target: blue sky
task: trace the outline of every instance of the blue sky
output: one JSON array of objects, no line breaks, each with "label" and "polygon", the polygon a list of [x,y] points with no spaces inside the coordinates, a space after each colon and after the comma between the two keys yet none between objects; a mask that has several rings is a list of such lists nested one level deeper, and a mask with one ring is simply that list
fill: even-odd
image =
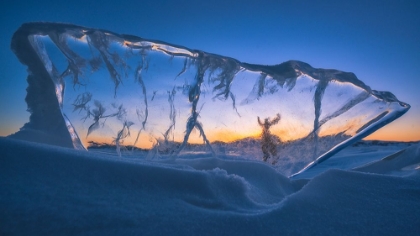
[{"label": "blue sky", "polygon": [[26,92],[26,68],[21,65],[10,49],[10,40],[15,30],[23,23],[33,21],[47,21],[71,23],[89,27],[106,29],[118,33],[132,34],[146,38],[156,39],[188,47],[235,58],[244,62],[262,64],[276,64],[292,59],[304,61],[318,68],[331,68],[352,72],[373,89],[393,92],[400,100],[408,103],[413,107],[406,115],[373,134],[369,138],[392,140],[420,140],[420,55],[420,2],[415,0],[403,1],[270,1],[222,1],[218,0],[206,1],[165,1],[161,0],[147,1],[82,1],[78,0],[66,1],[56,0],[18,1],[1,1],[0,6],[0,24],[3,32],[0,36],[0,95],[0,136],[7,135],[18,130],[29,118],[24,100]]}]

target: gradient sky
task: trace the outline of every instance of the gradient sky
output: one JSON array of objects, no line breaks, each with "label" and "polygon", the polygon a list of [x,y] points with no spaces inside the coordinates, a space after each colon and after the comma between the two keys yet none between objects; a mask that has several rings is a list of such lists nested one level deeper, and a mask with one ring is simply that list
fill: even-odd
[{"label": "gradient sky", "polygon": [[135,0],[127,1],[51,0],[17,1],[1,1],[0,6],[0,25],[3,32],[0,36],[0,111],[0,137],[16,132],[28,120],[29,114],[26,110],[25,95],[27,71],[10,49],[10,42],[12,35],[19,26],[25,22],[38,21],[65,22],[89,27],[106,29],[118,33],[130,34],[152,39],[157,39],[171,43],[235,58],[244,62],[269,65],[276,64],[292,59],[306,62],[316,68],[331,68],[352,72],[373,89],[393,92],[399,100],[409,103],[412,107],[406,115],[374,133],[367,139],[398,140],[407,141],[420,140],[420,13],[420,1],[414,0],[386,1],[343,1],[339,0],[329,1],[239,1],[217,0],[205,1],[191,0],[169,1],[159,0],[147,1]]}]

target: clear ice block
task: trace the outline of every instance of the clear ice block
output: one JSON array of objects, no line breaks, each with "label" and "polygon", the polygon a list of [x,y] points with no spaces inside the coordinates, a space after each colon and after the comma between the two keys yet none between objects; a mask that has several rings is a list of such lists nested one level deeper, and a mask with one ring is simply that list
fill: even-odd
[{"label": "clear ice block", "polygon": [[277,65],[267,66],[244,63],[235,59],[154,40],[149,40],[129,35],[120,35],[109,31],[59,23],[28,23],[21,26],[13,36],[12,49],[23,64],[27,64],[29,72],[26,102],[31,113],[30,121],[12,136],[80,149],[110,151],[121,156],[145,156],[149,158],[210,156],[248,159],[266,161],[286,175],[296,174],[330,157],[335,153],[401,116],[411,107],[400,101],[392,93],[372,90],[352,73],[329,69],[315,69],[306,63],[298,61],[288,61]]}]

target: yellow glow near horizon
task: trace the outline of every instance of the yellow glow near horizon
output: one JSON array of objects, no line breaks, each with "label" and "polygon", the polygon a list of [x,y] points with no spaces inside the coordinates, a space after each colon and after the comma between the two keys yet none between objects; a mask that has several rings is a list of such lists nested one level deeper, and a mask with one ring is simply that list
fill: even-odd
[{"label": "yellow glow near horizon", "polygon": [[[366,140],[373,140],[396,141],[406,142],[413,141],[420,141],[420,124],[414,126],[412,122],[403,121],[399,122],[394,122],[378,130],[374,133],[363,139]],[[207,131],[206,135],[211,142],[218,141],[230,142],[247,137],[252,137],[257,138],[261,133],[261,129],[255,129],[254,131],[247,134],[241,134],[237,132],[232,132],[226,129],[227,130],[219,130],[213,133]],[[276,135],[284,141],[290,140],[293,137],[301,137],[308,134],[302,133],[298,130],[288,131],[280,128],[282,127],[279,123],[279,127],[275,127],[271,130],[272,134]],[[155,145],[157,141],[148,136],[147,132],[142,132],[136,146],[140,148],[149,149]],[[83,143],[87,148],[88,144],[88,141],[94,141],[98,143],[103,143],[112,144],[112,137],[106,137],[99,135],[95,135],[94,131],[87,139],[84,137],[80,137]],[[13,134],[18,130],[16,126],[7,126],[0,129],[0,136],[7,136]],[[188,142],[190,143],[203,144],[203,138],[199,136],[198,131],[193,131]],[[132,132],[131,136],[124,140],[124,145],[132,145],[134,142],[138,132]],[[182,139],[178,137],[176,141],[182,142]],[[327,135],[327,133],[322,133],[322,135]]]},{"label": "yellow glow near horizon", "polygon": [[395,121],[378,130],[372,134],[363,139],[368,140],[374,140],[395,141],[402,141],[406,142],[411,141],[420,141],[420,123],[418,117],[413,118],[408,116],[403,116]]},{"label": "yellow glow near horizon", "polygon": [[381,129],[370,135],[364,138],[364,140],[373,140],[394,141],[408,142],[413,141],[420,141],[420,127],[417,127],[417,130],[413,130],[410,132],[401,132],[400,128],[395,129],[393,128],[386,129],[386,128]]},{"label": "yellow glow near horizon", "polygon": [[227,130],[219,130],[215,132],[210,133],[208,136],[209,140],[219,141],[226,142],[231,142],[235,141],[249,137],[253,137],[255,138],[259,136],[261,132],[262,131],[252,131],[248,134],[241,133],[235,132],[230,132],[230,131],[226,129]]},{"label": "yellow glow near horizon", "polygon": [[[244,128],[240,130],[233,130],[226,127],[220,128],[216,128],[212,130],[205,130],[206,138],[212,143],[218,141],[227,143],[237,141],[246,138],[259,138],[262,132],[262,128],[258,125],[253,125],[252,127]],[[420,132],[416,133],[414,128],[413,132],[409,133],[400,133],[400,125],[390,125],[377,131],[373,134],[365,138],[365,140],[403,141],[416,141],[420,140],[419,136]],[[292,125],[284,120],[270,129],[270,132],[278,137],[284,142],[291,141],[306,137],[308,134],[308,127],[301,127],[294,125]],[[327,136],[336,134],[345,131],[347,135],[355,135],[356,130],[360,127],[361,118],[354,118],[345,123],[337,125],[327,126],[320,130],[319,136]],[[150,149],[159,142],[163,140],[163,136],[156,137],[149,132],[142,131],[142,132],[136,144],[136,147],[144,149]],[[81,137],[82,140],[85,146],[88,146],[88,141],[94,141],[98,143],[112,144],[115,138],[96,131],[87,138]],[[194,129],[190,134],[188,142],[190,144],[204,144],[203,138],[198,130]],[[125,138],[122,144],[130,146],[134,144],[138,133],[132,129],[130,137]],[[185,133],[180,130],[179,129],[174,137],[173,135],[173,142],[182,143],[184,138]]]},{"label": "yellow glow near horizon", "polygon": [[[85,146],[85,147],[89,147],[89,141],[93,141],[99,144],[113,144],[114,139],[115,138],[106,136],[106,137],[99,135],[92,134],[87,138],[82,138],[82,141]],[[146,149],[150,149],[154,146],[157,141],[152,139],[152,138],[144,134],[141,134],[135,146],[139,148]],[[126,146],[130,146],[134,144],[137,136],[137,133],[133,133],[132,135],[124,139],[122,145]]]}]

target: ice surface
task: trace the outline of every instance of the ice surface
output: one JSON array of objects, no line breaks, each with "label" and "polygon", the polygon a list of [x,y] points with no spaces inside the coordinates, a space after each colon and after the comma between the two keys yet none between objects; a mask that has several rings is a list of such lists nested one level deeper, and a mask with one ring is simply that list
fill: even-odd
[{"label": "ice surface", "polygon": [[352,73],[329,69],[316,69],[304,62],[290,61],[277,65],[267,66],[244,63],[235,59],[154,40],[149,40],[129,35],[120,35],[109,31],[56,23],[28,23],[21,26],[15,33],[12,40],[12,48],[22,63],[27,65],[29,70],[27,95],[26,100],[31,115],[30,120],[14,137],[81,149],[108,151],[112,148],[119,156],[145,154],[150,158],[193,156],[222,156],[230,158],[265,160],[286,176],[295,174],[329,158],[335,153],[401,116],[411,107],[407,104],[399,101],[392,93],[372,90]]},{"label": "ice surface", "polygon": [[[316,168],[312,168],[294,177],[296,179],[310,179],[330,169],[353,170],[357,170],[362,167],[371,165],[374,163],[382,163],[382,159],[397,155],[403,150],[407,149],[411,146],[417,144],[419,148],[419,142],[399,142],[377,141],[359,141],[359,142],[346,148],[320,164],[316,165]],[[398,164],[391,162],[387,162],[392,166],[393,170],[397,171]],[[419,156],[417,153],[410,153],[410,155]],[[405,175],[410,173],[406,171],[401,174]],[[376,173],[375,171],[370,173]]]},{"label": "ice surface", "polygon": [[[65,148],[0,137],[0,213],[0,235],[288,235],[420,235],[420,168],[404,170],[410,176],[398,177],[388,175],[393,163],[374,166],[367,171],[378,173],[385,169],[385,174],[371,174],[357,171],[330,170],[309,180],[292,180],[283,176],[268,165],[256,161],[230,160],[215,158],[202,158],[146,161],[142,159],[121,158],[92,152],[82,152]],[[403,170],[415,163],[420,163],[420,144],[404,150],[404,154],[393,159],[399,163],[393,170]],[[358,158],[365,159],[361,152]]]},{"label": "ice surface", "polygon": [[365,165],[354,168],[354,170],[371,173],[383,174],[399,176],[409,176],[414,174],[418,174],[420,167],[420,144],[417,144],[405,149],[403,149],[391,155],[385,157],[378,161],[373,162]]}]

